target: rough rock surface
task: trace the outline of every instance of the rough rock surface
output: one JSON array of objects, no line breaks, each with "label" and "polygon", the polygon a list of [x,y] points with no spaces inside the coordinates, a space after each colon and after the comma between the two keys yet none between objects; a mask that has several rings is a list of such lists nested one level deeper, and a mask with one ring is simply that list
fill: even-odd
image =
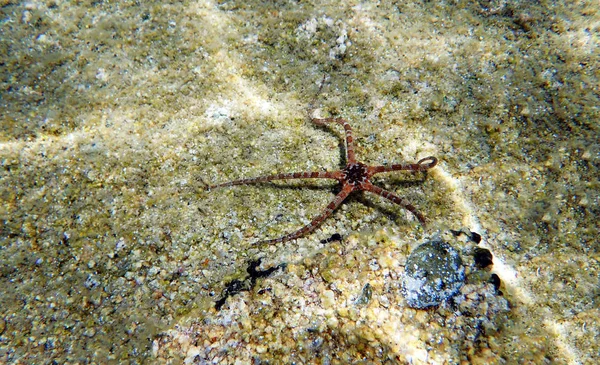
[{"label": "rough rock surface", "polygon": [[458,252],[446,242],[434,240],[423,244],[417,247],[408,258],[405,269],[405,273],[403,281],[403,293],[409,306],[416,308],[424,308],[437,305],[457,294],[464,283],[465,277],[465,270]]}]

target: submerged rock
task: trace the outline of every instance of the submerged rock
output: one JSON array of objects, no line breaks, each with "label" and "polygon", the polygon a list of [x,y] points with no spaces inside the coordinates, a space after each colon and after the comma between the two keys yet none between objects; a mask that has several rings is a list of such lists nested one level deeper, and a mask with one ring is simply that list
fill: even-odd
[{"label": "submerged rock", "polygon": [[403,293],[409,306],[416,308],[423,308],[438,305],[443,301],[458,293],[464,282],[465,278],[465,270],[458,252],[447,243],[440,241],[430,241],[419,246],[411,253],[406,262],[403,284]]}]

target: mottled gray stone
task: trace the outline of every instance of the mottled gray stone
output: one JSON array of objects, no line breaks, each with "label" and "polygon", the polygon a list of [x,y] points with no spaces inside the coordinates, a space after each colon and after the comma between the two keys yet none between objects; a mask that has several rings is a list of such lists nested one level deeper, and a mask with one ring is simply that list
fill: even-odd
[{"label": "mottled gray stone", "polygon": [[411,254],[406,263],[403,284],[403,293],[409,306],[416,308],[423,308],[438,305],[443,301],[458,293],[464,282],[465,276],[465,270],[458,252],[447,243],[440,241],[431,241],[418,246]]}]

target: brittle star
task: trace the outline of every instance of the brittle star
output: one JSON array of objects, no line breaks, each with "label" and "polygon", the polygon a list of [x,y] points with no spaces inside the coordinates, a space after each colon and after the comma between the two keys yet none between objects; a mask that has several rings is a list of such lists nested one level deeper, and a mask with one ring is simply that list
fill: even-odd
[{"label": "brittle star", "polygon": [[340,183],[341,189],[332,201],[326,206],[325,210],[308,224],[296,231],[279,238],[256,242],[257,245],[266,245],[280,243],[300,238],[312,232],[326,219],[330,216],[351,193],[359,191],[368,191],[389,200],[411,212],[424,227],[426,223],[425,217],[407,200],[393,193],[374,185],[370,181],[372,176],[379,173],[395,171],[426,171],[434,167],[438,161],[436,157],[430,156],[422,159],[415,163],[374,166],[370,166],[357,161],[355,156],[353,132],[349,123],[342,118],[312,118],[309,111],[309,117],[314,124],[321,126],[331,123],[336,123],[342,125],[345,131],[346,153],[346,165],[343,170],[284,173],[280,174],[237,180],[209,186],[208,189],[233,186],[254,184],[278,180],[319,178],[324,179],[335,179]]}]

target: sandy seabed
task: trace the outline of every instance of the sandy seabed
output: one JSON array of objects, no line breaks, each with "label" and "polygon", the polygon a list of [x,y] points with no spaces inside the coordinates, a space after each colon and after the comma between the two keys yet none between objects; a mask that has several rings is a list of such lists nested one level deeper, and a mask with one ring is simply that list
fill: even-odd
[{"label": "sandy seabed", "polygon": [[[24,2],[0,1],[0,166],[0,362],[10,364],[52,363],[341,364],[597,364],[600,360],[599,204],[600,8],[597,1],[523,1],[511,0],[382,2],[222,1],[32,1]],[[413,163],[426,156],[436,156],[441,163],[426,174],[392,173],[375,178],[374,183],[409,200],[429,221],[424,228],[405,210],[367,192],[350,198],[313,233],[295,241],[259,248],[251,243],[292,233],[320,214],[336,192],[335,182],[308,180],[207,190],[205,186],[230,180],[284,172],[336,170],[344,165],[343,132],[338,126],[324,128],[313,125],[306,114],[313,99],[319,115],[345,118],[353,126],[358,160],[368,164]],[[413,248],[431,239],[444,239],[463,255],[467,280],[455,298],[427,310],[409,308],[401,292],[404,264]],[[495,258],[492,267],[478,268],[471,255],[475,246],[488,248]],[[275,271],[253,279],[248,271],[261,258],[257,272]],[[482,235],[481,243],[468,239],[470,231]],[[327,78],[321,94],[316,95],[324,74]],[[493,285],[492,273],[501,280],[500,288]],[[322,243],[336,233],[342,238]]]}]

